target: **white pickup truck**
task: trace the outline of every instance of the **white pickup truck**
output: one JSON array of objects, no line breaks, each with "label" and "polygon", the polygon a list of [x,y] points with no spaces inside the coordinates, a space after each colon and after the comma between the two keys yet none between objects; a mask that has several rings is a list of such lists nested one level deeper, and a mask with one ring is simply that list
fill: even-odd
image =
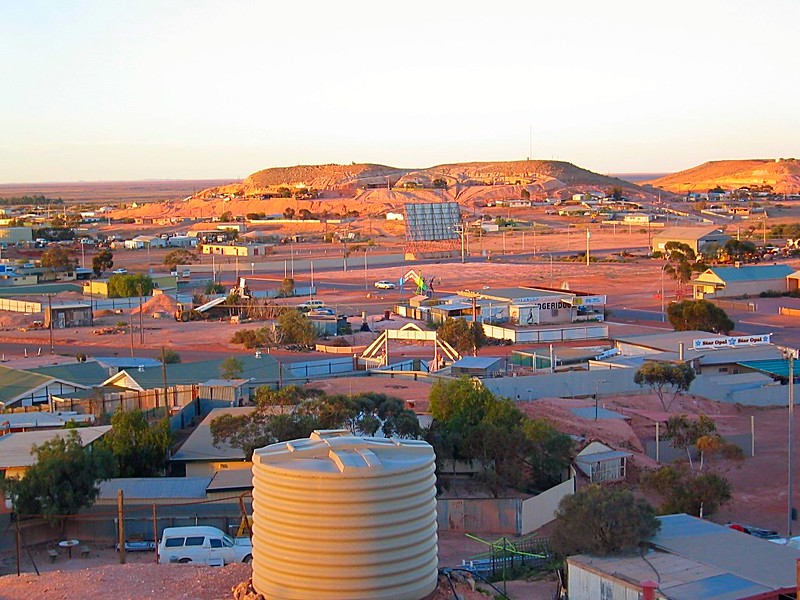
[{"label": "white pickup truck", "polygon": [[158,548],[159,554],[159,563],[199,563],[214,566],[223,566],[230,563],[241,562],[249,563],[252,559],[252,544],[249,538],[233,538],[215,527],[207,526],[189,526],[183,527],[164,528]]}]

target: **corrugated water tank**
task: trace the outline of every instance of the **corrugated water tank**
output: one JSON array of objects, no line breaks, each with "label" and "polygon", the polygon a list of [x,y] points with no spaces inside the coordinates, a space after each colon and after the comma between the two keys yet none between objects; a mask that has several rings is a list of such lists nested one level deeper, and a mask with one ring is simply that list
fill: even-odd
[{"label": "corrugated water tank", "polygon": [[310,438],[275,444],[256,450],[253,456],[253,585],[256,590],[270,600],[420,600],[435,589],[437,581],[437,530],[434,465],[435,459],[432,447],[424,441],[352,436],[347,430],[325,430],[313,432]]}]

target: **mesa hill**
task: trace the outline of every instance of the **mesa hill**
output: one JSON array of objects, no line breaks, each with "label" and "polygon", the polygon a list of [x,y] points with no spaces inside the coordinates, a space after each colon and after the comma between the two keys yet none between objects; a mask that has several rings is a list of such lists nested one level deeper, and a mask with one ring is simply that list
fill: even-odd
[{"label": "mesa hill", "polygon": [[749,187],[771,186],[773,192],[780,194],[800,193],[800,161],[793,158],[788,159],[764,159],[711,161],[698,166],[647,182],[642,183],[680,194],[691,192],[705,192],[718,186],[726,190],[734,190],[744,186]]},{"label": "mesa hill", "polygon": [[305,165],[269,168],[253,173],[241,182],[207,189],[183,201],[152,204],[126,210],[118,216],[171,218],[175,217],[208,218],[229,211],[236,215],[255,213],[278,216],[288,209],[296,211],[307,210],[314,214],[343,215],[355,211],[361,216],[382,214],[400,209],[405,203],[454,201],[468,207],[480,206],[496,200],[519,199],[528,193],[532,200],[543,201],[547,198],[565,198],[574,193],[593,191],[606,192],[615,187],[621,187],[627,197],[645,199],[652,196],[651,192],[629,182],[592,172],[563,161],[528,160],[523,161],[454,163],[419,169],[399,168],[376,164],[326,165]]},{"label": "mesa hill", "polygon": [[480,162],[445,164],[421,169],[398,168],[374,164],[330,165],[305,165],[264,169],[249,176],[240,183],[211,189],[206,191],[221,193],[238,193],[242,195],[254,195],[268,192],[280,187],[306,187],[321,191],[354,191],[359,188],[382,186],[400,186],[411,183],[424,187],[430,186],[438,179],[444,180],[447,187],[454,186],[496,185],[500,184],[545,186],[552,189],[570,186],[622,187],[634,191],[640,191],[637,186],[619,179],[598,174],[563,161],[526,160],[501,162]]}]

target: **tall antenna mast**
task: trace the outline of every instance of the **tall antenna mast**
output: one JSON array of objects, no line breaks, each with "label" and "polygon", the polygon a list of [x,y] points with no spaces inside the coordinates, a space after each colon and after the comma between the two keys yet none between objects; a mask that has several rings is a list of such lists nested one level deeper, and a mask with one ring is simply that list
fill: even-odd
[{"label": "tall antenna mast", "polygon": [[529,151],[528,160],[533,160],[532,145],[532,125],[529,125]]}]

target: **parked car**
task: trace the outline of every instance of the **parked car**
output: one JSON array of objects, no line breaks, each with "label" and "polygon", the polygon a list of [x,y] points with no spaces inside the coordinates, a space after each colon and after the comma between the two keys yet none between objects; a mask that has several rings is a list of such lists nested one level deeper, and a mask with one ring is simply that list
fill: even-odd
[{"label": "parked car", "polygon": [[120,268],[113,270],[112,274],[127,274],[127,270],[123,268]]},{"label": "parked car", "polygon": [[301,311],[308,312],[308,311],[321,308],[325,306],[325,302],[317,299],[313,299],[297,305],[297,309]]},{"label": "parked car", "polygon": [[310,310],[309,315],[312,316],[336,316],[334,309],[327,307],[320,307],[315,309]]},{"label": "parked car", "polygon": [[374,283],[374,287],[377,289],[395,289],[397,285],[393,282],[385,280],[381,280]]},{"label": "parked car", "polygon": [[199,563],[216,566],[239,562],[249,563],[252,559],[252,542],[247,538],[233,538],[215,527],[207,526],[180,527],[164,528],[159,546],[159,563]]}]

